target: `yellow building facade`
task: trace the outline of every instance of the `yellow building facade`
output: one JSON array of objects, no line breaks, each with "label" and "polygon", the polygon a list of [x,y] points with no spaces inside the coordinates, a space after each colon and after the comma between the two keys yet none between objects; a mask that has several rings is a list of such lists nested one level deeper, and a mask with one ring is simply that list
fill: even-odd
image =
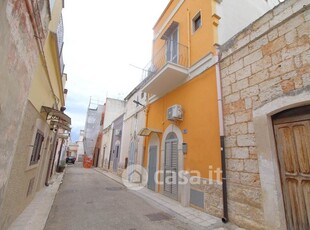
[{"label": "yellow building facade", "polygon": [[[228,203],[227,193],[231,193],[231,181],[235,180],[230,172],[243,166],[238,165],[239,161],[228,161],[233,151],[229,148],[234,141],[229,134],[229,130],[224,130],[224,119],[223,114],[228,114],[223,107],[222,98],[231,93],[230,100],[235,100],[239,95],[235,94],[237,86],[222,88],[223,84],[228,85],[227,79],[222,82],[221,71],[221,50],[228,47],[234,36],[243,29],[277,4],[273,1],[229,1],[213,0],[209,1],[195,0],[171,0],[166,7],[153,28],[154,34],[152,59],[145,68],[142,91],[148,94],[147,102],[145,107],[146,117],[146,127],[140,130],[139,135],[145,136],[145,144],[143,164],[148,173],[147,188],[179,201],[185,206],[192,206],[208,213],[222,218],[223,222],[228,222],[228,211],[234,220],[235,211],[239,211],[243,208],[233,206],[235,200],[230,200],[230,209]],[[240,64],[233,61],[227,73],[240,69]],[[239,45],[257,37],[244,33],[245,36]],[[239,56],[233,56],[232,60],[236,60]],[[229,167],[226,172],[226,163]]]},{"label": "yellow building facade", "polygon": [[29,99],[39,112],[41,105],[60,107],[65,105],[64,89],[66,80],[66,75],[63,73],[64,67],[62,56],[63,36],[63,24],[61,12],[64,5],[63,1],[51,1],[54,2],[51,11],[51,20],[48,27],[49,31],[47,34],[46,39],[41,51],[41,57],[40,62],[37,66],[33,81],[32,81],[30,90],[29,95]]},{"label": "yellow building facade", "polygon": [[[144,166],[148,171],[148,188],[161,193],[179,201],[186,206],[190,205],[203,210],[207,209],[205,199],[214,199],[214,195],[207,197],[208,188],[213,187],[220,190],[215,199],[217,203],[208,206],[209,211],[215,215],[222,216],[221,200],[221,153],[219,123],[217,86],[215,65],[216,59],[217,27],[219,18],[215,12],[215,1],[206,2],[198,0],[193,1],[171,0],[154,27],[153,53],[152,60],[148,66],[143,89],[148,95],[148,103],[146,107],[146,130],[141,130],[140,135],[146,135],[145,144]],[[184,179],[190,180],[184,185]]]}]

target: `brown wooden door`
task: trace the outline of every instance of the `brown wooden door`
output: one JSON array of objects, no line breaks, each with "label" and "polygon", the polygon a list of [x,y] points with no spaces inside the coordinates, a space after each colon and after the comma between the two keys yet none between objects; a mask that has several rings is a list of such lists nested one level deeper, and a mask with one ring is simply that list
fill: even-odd
[{"label": "brown wooden door", "polygon": [[289,230],[310,230],[310,106],[299,108],[287,111],[275,116],[273,119],[275,135],[282,185],[287,224]]}]

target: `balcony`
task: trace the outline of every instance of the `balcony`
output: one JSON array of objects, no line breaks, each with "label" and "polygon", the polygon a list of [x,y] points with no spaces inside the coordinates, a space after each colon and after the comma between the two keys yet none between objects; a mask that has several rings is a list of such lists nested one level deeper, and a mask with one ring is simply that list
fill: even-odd
[{"label": "balcony", "polygon": [[181,44],[174,42],[167,42],[154,56],[152,60],[145,68],[143,72],[143,77],[144,85],[141,91],[154,95],[158,97],[163,96],[176,88],[184,83],[188,74],[188,48]]},{"label": "balcony", "polygon": [[65,65],[63,59],[63,54],[64,36],[64,28],[62,15],[61,15],[59,23],[57,27],[56,35],[57,39],[58,56],[59,60],[60,70],[60,76],[64,75],[63,74]]}]

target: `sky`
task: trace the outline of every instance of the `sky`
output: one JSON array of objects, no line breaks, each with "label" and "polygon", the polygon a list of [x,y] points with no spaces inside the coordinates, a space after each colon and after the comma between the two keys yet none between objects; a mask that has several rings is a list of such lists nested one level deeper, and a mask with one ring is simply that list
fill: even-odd
[{"label": "sky", "polygon": [[148,63],[151,59],[153,33],[152,28],[169,2],[169,0],[121,0],[117,1],[99,0],[65,0],[65,8],[63,9],[64,31],[64,46],[63,50],[65,66],[65,71],[69,77],[65,87],[68,91],[66,102],[66,113],[72,118],[72,125],[71,137],[72,141],[77,141],[80,129],[84,129],[87,110],[90,100],[90,98],[104,102],[106,97],[120,99],[124,99],[130,92],[142,79],[142,70]]}]

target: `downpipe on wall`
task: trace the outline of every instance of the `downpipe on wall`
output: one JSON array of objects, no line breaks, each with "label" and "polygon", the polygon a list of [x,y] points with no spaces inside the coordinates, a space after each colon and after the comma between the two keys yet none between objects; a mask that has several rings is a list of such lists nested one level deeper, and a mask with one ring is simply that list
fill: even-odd
[{"label": "downpipe on wall", "polygon": [[227,192],[227,181],[226,168],[225,147],[224,138],[225,140],[224,132],[224,128],[223,109],[222,98],[221,83],[220,64],[221,54],[219,50],[217,49],[216,73],[217,94],[218,100],[218,109],[219,117],[220,137],[221,156],[222,174],[222,186],[223,206],[223,213],[222,222],[226,224],[229,220],[228,215]]}]

